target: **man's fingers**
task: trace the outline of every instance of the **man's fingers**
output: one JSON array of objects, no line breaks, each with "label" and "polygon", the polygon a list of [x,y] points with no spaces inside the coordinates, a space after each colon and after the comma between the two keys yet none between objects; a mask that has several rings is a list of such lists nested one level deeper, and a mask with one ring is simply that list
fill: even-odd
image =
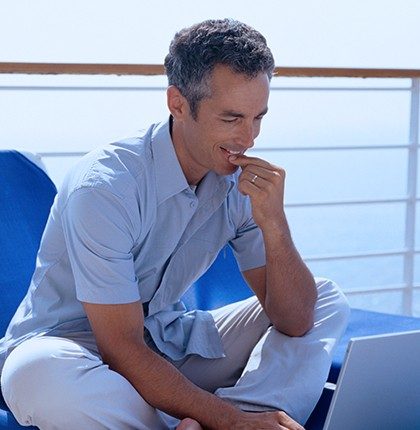
[{"label": "man's fingers", "polygon": [[229,156],[229,162],[230,162],[243,168],[244,168],[249,165],[254,165],[264,167],[269,169],[273,169],[278,168],[267,161],[260,158],[255,157],[251,157],[243,155],[231,155],[233,156]]},{"label": "man's fingers", "polygon": [[279,423],[286,428],[292,430],[304,430],[304,427],[303,427],[284,412],[279,412]]},{"label": "man's fingers", "polygon": [[269,169],[254,165],[250,165],[245,169],[244,169],[240,176],[240,180],[243,179],[252,180],[255,176],[269,181],[279,179],[282,175],[285,176],[285,170],[278,168],[273,169],[273,168]]},{"label": "man's fingers", "polygon": [[[253,182],[250,180],[239,181],[238,189],[242,194],[251,196],[252,197],[255,193],[260,192],[260,189],[257,184],[258,180],[258,178]],[[264,180],[260,178],[260,181]]]},{"label": "man's fingers", "polygon": [[242,170],[242,174],[240,176],[240,180],[246,179],[250,181],[254,178],[254,183],[257,177],[264,179],[269,181],[284,180],[286,174],[285,170],[266,161],[258,158],[241,155],[242,156],[233,156],[229,157],[229,160],[236,165],[241,166]]}]

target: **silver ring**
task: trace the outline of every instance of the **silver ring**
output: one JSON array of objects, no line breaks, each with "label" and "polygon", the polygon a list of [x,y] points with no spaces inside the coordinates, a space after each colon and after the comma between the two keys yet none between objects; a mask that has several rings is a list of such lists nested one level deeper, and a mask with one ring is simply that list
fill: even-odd
[{"label": "silver ring", "polygon": [[259,176],[255,174],[253,178],[252,178],[250,182],[253,184],[254,184],[256,180],[258,177]]}]

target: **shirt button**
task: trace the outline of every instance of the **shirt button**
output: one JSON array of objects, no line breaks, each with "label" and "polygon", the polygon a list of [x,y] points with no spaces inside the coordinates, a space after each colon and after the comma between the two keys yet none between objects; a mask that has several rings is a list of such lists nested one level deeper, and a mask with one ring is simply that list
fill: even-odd
[{"label": "shirt button", "polygon": [[193,201],[191,202],[190,203],[190,207],[193,208],[195,207],[195,202]]}]

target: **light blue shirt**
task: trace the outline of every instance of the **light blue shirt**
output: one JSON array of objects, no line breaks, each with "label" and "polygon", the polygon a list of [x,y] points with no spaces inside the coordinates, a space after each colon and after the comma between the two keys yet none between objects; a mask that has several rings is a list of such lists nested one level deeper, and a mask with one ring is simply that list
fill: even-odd
[{"label": "light blue shirt", "polygon": [[249,198],[240,194],[237,188],[238,172],[230,176],[221,176],[209,171],[194,192],[188,184],[178,161],[169,132],[169,121],[151,126],[142,136],[109,145],[88,154],[69,172],[53,205],[41,243],[35,271],[28,292],[11,322],[5,336],[0,342],[0,370],[8,353],[23,340],[45,334],[62,337],[71,332],[92,331],[81,302],[104,304],[119,304],[140,301],[149,305],[145,325],[159,350],[176,361],[192,353],[211,358],[218,358],[224,355],[220,338],[210,314],[200,310],[187,312],[179,297],[206,271],[226,243],[230,243],[242,271],[265,265],[265,254],[261,230],[255,224],[252,218]]}]

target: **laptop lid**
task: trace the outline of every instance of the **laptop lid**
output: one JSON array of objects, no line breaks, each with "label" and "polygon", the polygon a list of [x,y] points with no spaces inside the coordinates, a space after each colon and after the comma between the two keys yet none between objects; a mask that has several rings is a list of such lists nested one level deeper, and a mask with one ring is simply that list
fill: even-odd
[{"label": "laptop lid", "polygon": [[420,330],[416,331],[364,337],[351,339],[348,347],[346,356],[331,403],[324,426],[324,430],[351,430],[376,429],[385,430],[389,429],[408,430],[420,429]]}]

